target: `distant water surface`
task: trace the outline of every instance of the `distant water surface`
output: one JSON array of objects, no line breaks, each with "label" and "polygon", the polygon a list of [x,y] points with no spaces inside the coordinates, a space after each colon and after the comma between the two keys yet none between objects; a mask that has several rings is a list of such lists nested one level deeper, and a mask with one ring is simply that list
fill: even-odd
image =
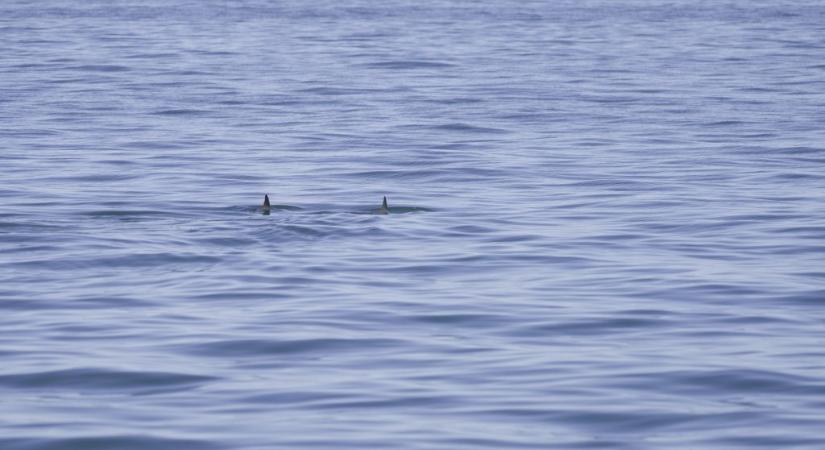
[{"label": "distant water surface", "polygon": [[[2,450],[537,449],[825,449],[825,5],[817,1],[445,1],[126,1],[10,0],[0,4],[0,444]],[[274,200],[270,216],[255,212],[265,192]],[[386,194],[391,214],[373,214]]]}]

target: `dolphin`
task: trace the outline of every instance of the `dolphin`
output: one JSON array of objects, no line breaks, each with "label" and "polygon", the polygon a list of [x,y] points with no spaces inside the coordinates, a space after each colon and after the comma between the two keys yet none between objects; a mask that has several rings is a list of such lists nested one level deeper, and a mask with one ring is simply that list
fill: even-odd
[{"label": "dolphin", "polygon": [[388,205],[387,198],[385,195],[383,198],[382,206],[378,209],[376,210],[376,214],[380,214],[384,215],[389,214],[389,209]]},{"label": "dolphin", "polygon": [[271,210],[271,208],[270,201],[268,197],[268,194],[265,194],[265,197],[262,206],[258,209],[264,214],[269,214]]}]

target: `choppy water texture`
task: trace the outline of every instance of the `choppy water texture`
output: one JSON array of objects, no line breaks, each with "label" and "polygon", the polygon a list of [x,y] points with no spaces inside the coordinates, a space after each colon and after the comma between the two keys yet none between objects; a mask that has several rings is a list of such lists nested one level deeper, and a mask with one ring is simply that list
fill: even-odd
[{"label": "choppy water texture", "polygon": [[[825,23],[825,5],[815,1],[425,1],[19,1],[0,5],[0,448],[5,450],[174,449],[820,449],[825,448]],[[274,199],[272,215],[254,212],[266,192]],[[392,214],[373,214],[387,194]]]}]

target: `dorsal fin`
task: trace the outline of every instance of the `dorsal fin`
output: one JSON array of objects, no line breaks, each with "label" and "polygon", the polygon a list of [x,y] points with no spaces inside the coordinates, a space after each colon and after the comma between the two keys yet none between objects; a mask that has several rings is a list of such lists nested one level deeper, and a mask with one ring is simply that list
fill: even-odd
[{"label": "dorsal fin", "polygon": [[388,210],[388,205],[387,198],[385,195],[383,198],[382,208],[386,210]]},{"label": "dorsal fin", "polygon": [[266,215],[270,214],[271,208],[269,199],[268,194],[265,194],[264,202],[263,203],[259,209],[262,213]]}]

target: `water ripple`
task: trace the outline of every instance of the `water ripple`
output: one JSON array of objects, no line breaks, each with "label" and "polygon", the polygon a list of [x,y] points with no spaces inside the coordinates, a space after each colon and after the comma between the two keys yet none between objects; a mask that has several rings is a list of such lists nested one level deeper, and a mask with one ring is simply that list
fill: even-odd
[{"label": "water ripple", "polygon": [[[0,86],[0,324],[2,449],[331,449],[658,449],[825,448],[821,427],[825,388],[822,342],[825,255],[823,91],[824,6],[805,0],[762,2],[617,1],[387,2],[143,1],[138,4],[44,0],[0,3]],[[269,215],[258,210],[265,193],[273,200]]]}]

